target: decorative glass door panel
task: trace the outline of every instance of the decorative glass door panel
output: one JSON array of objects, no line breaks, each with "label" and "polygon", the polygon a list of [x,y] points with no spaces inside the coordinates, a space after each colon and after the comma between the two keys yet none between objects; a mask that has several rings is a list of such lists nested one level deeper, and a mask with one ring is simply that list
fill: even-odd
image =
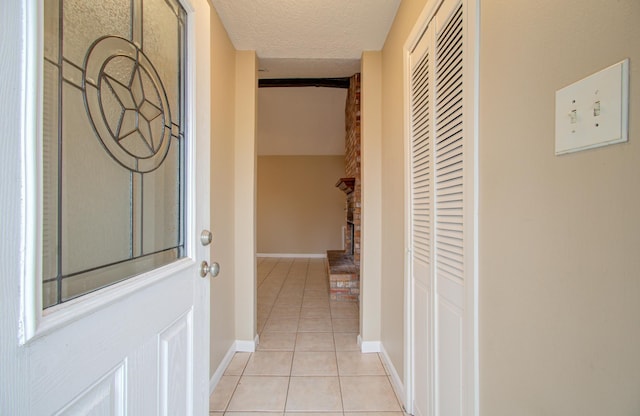
[{"label": "decorative glass door panel", "polygon": [[45,0],[44,25],[42,152],[43,164],[42,249],[43,305],[49,307],[169,263],[184,256],[184,137],[185,11],[176,0]]}]

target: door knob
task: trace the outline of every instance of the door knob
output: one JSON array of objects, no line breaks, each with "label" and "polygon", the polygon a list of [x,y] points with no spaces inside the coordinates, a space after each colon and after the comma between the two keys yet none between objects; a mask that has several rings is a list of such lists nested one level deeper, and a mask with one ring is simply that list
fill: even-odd
[{"label": "door knob", "polygon": [[201,244],[204,246],[211,244],[212,240],[212,233],[208,230],[203,230],[201,233],[200,238]]},{"label": "door knob", "polygon": [[220,266],[218,262],[213,262],[210,266],[206,261],[202,261],[200,268],[200,275],[203,279],[204,278],[209,274],[213,277],[219,276],[218,275],[220,270]]}]

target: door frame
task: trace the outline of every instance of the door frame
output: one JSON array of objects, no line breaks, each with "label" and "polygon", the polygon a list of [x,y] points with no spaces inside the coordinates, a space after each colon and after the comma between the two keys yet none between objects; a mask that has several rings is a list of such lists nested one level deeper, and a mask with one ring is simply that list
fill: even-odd
[{"label": "door frame", "polygon": [[[464,230],[470,244],[465,250],[467,265],[465,272],[465,318],[468,324],[463,335],[467,341],[463,346],[464,359],[467,364],[463,370],[462,382],[466,389],[463,407],[468,415],[479,415],[479,392],[478,291],[479,282],[478,267],[478,220],[479,184],[478,153],[479,149],[478,114],[479,103],[478,99],[480,22],[480,0],[461,0],[464,8],[466,29],[465,33],[467,45],[464,52],[465,66],[464,83],[469,86],[464,94],[465,114],[465,142],[468,157],[465,158],[465,167],[470,174],[464,190],[469,197],[464,204],[464,214],[467,219]],[[405,232],[404,291],[404,399],[407,412],[412,414],[415,394],[415,383],[413,336],[414,314],[411,257],[411,220],[410,182],[411,168],[409,151],[411,138],[411,65],[410,56],[443,3],[449,3],[457,0],[436,0],[425,5],[408,36],[403,48],[404,98],[404,178],[405,200],[404,225]],[[437,369],[434,366],[434,382]],[[435,348],[436,340],[431,338]],[[434,315],[433,324],[437,321]],[[435,384],[433,392],[437,392]],[[438,395],[434,394],[434,401]]]}]

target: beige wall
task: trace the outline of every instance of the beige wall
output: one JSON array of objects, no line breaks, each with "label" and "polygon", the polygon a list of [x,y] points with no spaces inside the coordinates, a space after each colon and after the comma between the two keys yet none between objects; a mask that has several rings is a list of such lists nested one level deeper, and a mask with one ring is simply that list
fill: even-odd
[{"label": "beige wall", "polygon": [[235,51],[214,9],[212,8],[211,24],[212,70],[211,135],[211,228],[214,238],[211,248],[211,260],[219,262],[222,267],[219,276],[211,280],[211,293],[210,312],[211,320],[210,343],[210,376],[214,372],[235,340],[234,297],[234,240],[234,139],[235,131],[234,122],[235,112],[234,108],[235,98]]},{"label": "beige wall", "polygon": [[[535,2],[487,0],[482,2],[480,74],[480,356],[481,415],[640,415],[640,134],[640,3],[636,0],[609,1],[591,0],[544,0]],[[554,156],[554,91],[627,57],[631,58],[630,142],[563,156]]]},{"label": "beige wall", "polygon": [[345,223],[345,194],[335,187],[335,183],[345,174],[345,165],[344,156],[261,156],[258,158],[257,239],[258,253],[314,254],[323,254],[329,249],[341,249],[341,228]]},{"label": "beige wall", "polygon": [[381,125],[382,95],[381,87],[382,73],[381,60],[382,56],[381,51],[367,51],[362,54],[361,85],[361,133],[362,205],[361,214],[362,218],[361,237],[361,273],[360,334],[363,342],[380,341],[381,331],[381,311],[380,307],[381,291],[381,265],[382,253],[381,226],[382,174],[381,165],[382,161],[381,154],[382,124]]},{"label": "beige wall", "polygon": [[236,340],[250,344],[254,341],[256,333],[256,164],[257,96],[257,59],[255,51],[236,51],[236,68],[234,176],[235,253],[235,310]]},{"label": "beige wall", "polygon": [[253,342],[255,335],[255,261],[246,261],[255,257],[256,132],[257,96],[257,66],[255,52],[235,50],[215,10],[212,7],[211,30],[212,59],[211,168],[211,230],[214,236],[211,251],[211,260],[219,262],[221,267],[220,274],[212,280],[211,295],[210,376],[216,371],[235,341]]},{"label": "beige wall", "polygon": [[340,88],[295,87],[272,87],[268,88],[260,88],[258,92],[258,155],[343,155],[345,151],[345,106],[347,90]]}]

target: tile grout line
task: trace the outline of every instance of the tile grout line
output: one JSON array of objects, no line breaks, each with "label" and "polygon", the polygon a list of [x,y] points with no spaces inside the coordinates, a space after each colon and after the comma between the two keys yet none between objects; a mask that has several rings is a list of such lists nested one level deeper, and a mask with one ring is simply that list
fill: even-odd
[{"label": "tile grout line", "polygon": [[[267,279],[270,274],[272,273],[276,266],[278,262],[279,261],[276,261],[271,268],[267,274],[266,274],[264,279],[258,285],[256,289],[257,290],[260,288]],[[257,266],[258,268],[258,265]]]},{"label": "tile grout line", "polygon": [[232,393],[231,394],[228,401],[227,402],[224,409],[223,414],[228,412],[229,410],[228,409],[231,402],[234,396],[241,381],[249,361],[251,359],[252,353],[250,353],[249,357],[246,361],[239,376]]},{"label": "tile grout line", "polygon": [[[327,293],[327,297],[329,302],[329,309],[331,325],[333,342],[334,342],[334,357],[336,365],[337,377],[340,396],[340,401],[341,409],[343,416],[345,415],[344,397],[343,392],[342,385],[342,381],[338,357],[337,344],[335,338],[336,333],[333,324],[333,320],[334,314],[329,293]],[[328,281],[329,277],[327,273],[326,263],[323,268],[324,272],[324,277],[327,281],[329,287],[329,283]],[[327,286],[327,292],[329,289]]]},{"label": "tile grout line", "polygon": [[[258,294],[261,288],[269,278],[275,269],[279,262],[279,260],[278,260],[273,263],[273,264],[271,268],[262,281],[256,288],[256,293]],[[273,304],[272,303],[269,309],[269,311],[265,320],[265,325],[269,318],[272,310],[275,303],[275,299]],[[264,325],[263,327],[259,332],[256,327],[259,336],[260,335],[264,329]],[[256,295],[256,312],[258,308],[258,300]]]},{"label": "tile grout line", "polygon": [[298,318],[298,324],[296,328],[295,337],[292,355],[292,359],[289,372],[289,378],[287,386],[287,390],[284,403],[283,414],[287,415],[286,414],[287,405],[289,402],[289,393],[291,388],[292,378],[292,371],[295,358],[298,332],[301,313],[302,305],[304,301],[304,290],[306,286],[307,275],[308,271],[308,260],[307,263],[307,270],[305,273],[303,288],[303,294],[297,318]]},{"label": "tile grout line", "polygon": [[[287,279],[294,262],[292,261],[287,269],[285,277],[280,285],[279,289],[274,301],[269,309],[269,312],[265,320],[265,324],[262,329],[257,334],[261,336],[264,331],[264,328],[271,317],[271,314],[280,294],[285,283]],[[279,258],[273,268],[269,274],[271,274],[277,265],[282,262],[280,258]],[[258,308],[258,300],[256,295],[256,311]],[[256,289],[259,290],[259,288]],[[265,280],[266,282],[266,277]]]}]

